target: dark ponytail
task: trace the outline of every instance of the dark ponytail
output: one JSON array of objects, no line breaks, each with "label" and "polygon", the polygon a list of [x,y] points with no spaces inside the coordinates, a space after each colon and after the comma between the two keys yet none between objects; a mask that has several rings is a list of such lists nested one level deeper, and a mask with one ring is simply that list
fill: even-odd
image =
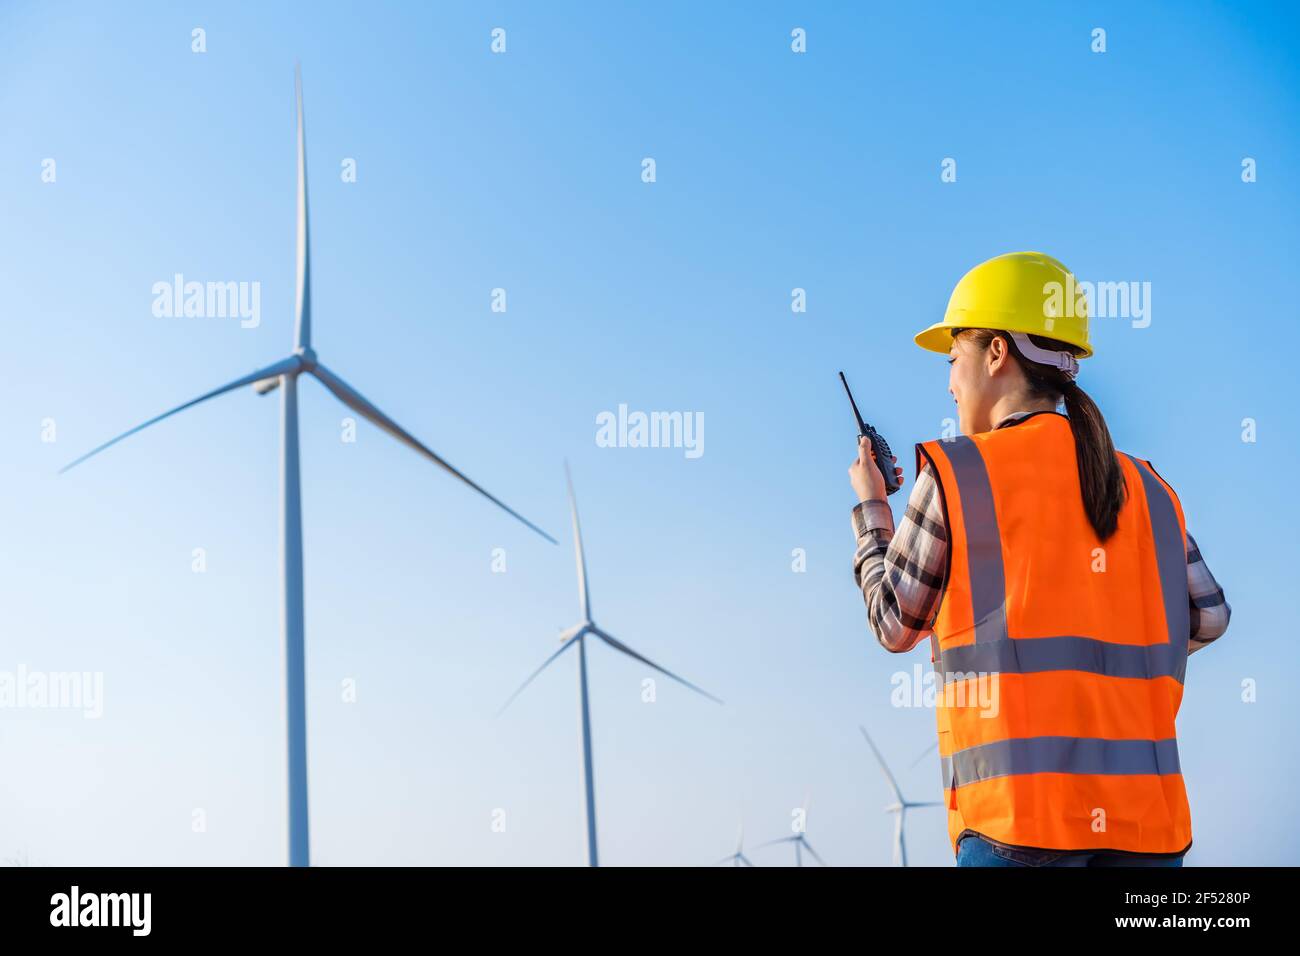
[{"label": "dark ponytail", "polygon": [[1100,410],[1093,400],[1075,382],[1071,381],[1064,386],[1062,393],[1076,446],[1076,459],[1084,506],[1090,522],[1100,540],[1105,541],[1116,531],[1119,511],[1125,500],[1125,483],[1110,433]]},{"label": "dark ponytail", "polygon": [[[1001,337],[1026,378],[1029,396],[1064,402],[1076,448],[1076,461],[1083,503],[1089,521],[1100,540],[1105,541],[1115,533],[1120,510],[1126,498],[1125,482],[1110,433],[1100,410],[1093,400],[1064,371],[1026,359],[1008,334],[986,329],[972,329],[956,333],[967,334],[983,352],[995,337]],[[1078,355],[1081,351],[1057,341],[1037,335],[1029,335],[1030,341],[1041,348],[1056,351],[1066,350]]]}]

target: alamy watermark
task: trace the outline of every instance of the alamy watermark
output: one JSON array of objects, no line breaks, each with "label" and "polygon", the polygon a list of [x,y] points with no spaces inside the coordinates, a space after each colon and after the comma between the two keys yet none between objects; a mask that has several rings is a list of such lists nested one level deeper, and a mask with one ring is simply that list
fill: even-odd
[{"label": "alamy watermark", "polygon": [[151,290],[154,297],[152,313],[157,318],[239,318],[241,328],[252,329],[260,326],[260,281],[211,281],[207,282],[187,281],[182,274],[176,273],[172,280],[155,282]]},{"label": "alamy watermark", "polygon": [[704,412],[628,411],[627,404],[619,404],[617,412],[603,411],[597,414],[595,421],[597,428],[595,439],[599,448],[682,448],[687,459],[698,459],[704,452]]},{"label": "alamy watermark", "polygon": [[81,710],[85,719],[99,719],[103,713],[103,672],[49,672],[29,669],[21,663],[15,671],[0,671],[0,709],[60,709]]},{"label": "alamy watermark", "polygon": [[1125,281],[1105,282],[1078,281],[1069,274],[1064,284],[1054,281],[1043,284],[1044,314],[1048,320],[1047,331],[1051,332],[1051,321],[1055,318],[1071,318],[1085,316],[1092,318],[1129,318],[1133,328],[1147,328],[1151,323],[1151,282]]},{"label": "alamy watermark", "polygon": [[79,886],[74,884],[67,893],[62,892],[51,895],[49,923],[54,927],[117,927],[130,929],[135,937],[148,936],[151,931],[151,892],[94,893],[81,891]]},{"label": "alamy watermark", "polygon": [[891,676],[890,683],[893,689],[890,696],[891,706],[898,708],[933,708],[939,705],[939,694],[943,695],[942,705],[947,708],[977,708],[982,718],[996,718],[1000,712],[999,697],[999,672],[948,672],[946,681],[940,686],[941,675],[938,671],[925,669],[917,663],[910,672],[898,671]]}]

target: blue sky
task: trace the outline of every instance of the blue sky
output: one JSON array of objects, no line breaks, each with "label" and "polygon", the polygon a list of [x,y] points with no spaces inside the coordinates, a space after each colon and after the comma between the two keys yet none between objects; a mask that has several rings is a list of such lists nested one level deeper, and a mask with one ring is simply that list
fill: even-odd
[{"label": "blue sky", "polygon": [[[585,524],[595,618],[619,638],[727,700],[722,708],[666,683],[643,704],[644,668],[597,646],[589,651],[602,860],[610,864],[703,864],[730,852],[740,818],[752,843],[789,834],[791,810],[811,795],[808,838],[832,865],[888,863],[887,791],[856,728],[868,725],[914,800],[938,793],[936,762],[911,763],[934,739],[932,711],[890,707],[891,675],[928,664],[926,651],[892,657],[876,647],[852,580],[847,469],[856,439],[834,372],[845,369],[866,413],[898,449],[938,434],[953,412],[943,360],[912,345],[967,267],[1000,252],[1036,248],[1061,258],[1083,279],[1152,283],[1151,325],[1098,319],[1080,383],[1100,402],[1119,447],[1151,459],[1180,493],[1192,529],[1235,611],[1227,637],[1191,660],[1179,731],[1196,839],[1189,864],[1297,863],[1288,796],[1300,781],[1293,735],[1298,706],[1277,665],[1288,659],[1297,519],[1287,490],[1299,463],[1290,410],[1299,145],[1294,11],[1261,4],[920,4],[852,10],[835,5],[666,3],[593,12],[575,4],[332,5],[134,4],[126,14],[86,4],[0,5],[0,168],[3,438],[0,479],[1,668],[104,673],[104,717],[63,710],[0,710],[0,852],[50,864],[280,864],[285,858],[279,554],[278,399],[240,391],[151,429],[63,478],[57,468],[120,430],[288,353],[292,339],[294,210],[293,61],[303,62],[312,211],[314,339],[322,360],[429,445],[556,536],[567,532],[562,460],[571,461]],[[498,720],[493,712],[578,617],[571,546],[551,547],[367,424],[342,443],[343,408],[314,382],[301,389],[312,836],[314,863],[572,864],[584,859],[575,660],[564,657]],[[260,282],[262,322],[153,316],[151,287],[179,272],[194,280]],[[704,413],[705,452],[596,447],[595,417],[619,407]],[[913,863],[952,865],[943,822],[920,811],[908,823]],[[753,851],[759,865],[789,863],[785,847]],[[790,52],[792,28],[807,29],[808,53]],[[507,30],[507,53],[489,52],[492,28]],[[1090,52],[1092,28],[1107,29],[1107,53]],[[792,288],[807,289],[807,313],[790,312]],[[957,159],[957,183],[939,181],[943,158]],[[1242,158],[1257,160],[1258,182],[1241,182]],[[506,548],[507,573],[491,573],[492,549]],[[207,53],[190,52],[193,28],[206,29]],[[656,159],[657,182],[641,182],[642,158]],[[508,312],[489,309],[496,287],[507,289]],[[207,573],[190,570],[195,547],[207,550]],[[357,160],[357,183],[341,181],[343,159]],[[794,548],[806,550],[807,573],[791,573]],[[1242,442],[1242,419],[1256,420],[1258,441]]]}]

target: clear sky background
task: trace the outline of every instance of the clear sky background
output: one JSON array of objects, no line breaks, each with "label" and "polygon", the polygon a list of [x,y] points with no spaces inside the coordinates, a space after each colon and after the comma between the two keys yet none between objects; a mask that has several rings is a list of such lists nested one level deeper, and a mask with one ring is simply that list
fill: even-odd
[{"label": "clear sky background", "polygon": [[[561,463],[571,461],[585,525],[595,618],[619,638],[727,700],[722,708],[662,680],[653,705],[640,699],[645,668],[596,645],[589,650],[602,860],[609,864],[705,864],[730,852],[741,819],[756,863],[789,864],[788,847],[751,848],[790,832],[791,810],[811,795],[807,837],[831,865],[888,863],[887,789],[856,728],[871,727],[911,799],[938,799],[938,775],[932,710],[890,706],[891,676],[929,666],[927,650],[892,657],[875,644],[851,576],[854,426],[834,373],[845,369],[867,414],[911,466],[910,443],[936,436],[953,412],[944,360],[912,345],[967,268],[999,252],[1036,248],[1061,258],[1081,279],[1152,282],[1151,326],[1097,320],[1081,383],[1100,402],[1119,447],[1151,459],[1180,493],[1190,525],[1234,610],[1229,634],[1190,661],[1178,737],[1195,823],[1189,864],[1293,864],[1300,860],[1293,668],[1296,537],[1293,343],[1300,141],[1295,9],[1263,4],[651,4],[587,10],[577,4],[0,4],[0,440],[0,670],[102,671],[104,717],[63,710],[0,710],[0,853],[44,864],[280,864],[286,859],[279,553],[279,397],[240,391],[156,426],[62,478],[58,467],[124,428],[289,353],[292,344],[295,190],[293,61],[303,62],[311,193],[315,345],[323,360],[418,437],[564,542],[551,546],[364,422],[353,445],[339,440],[344,409],[313,380],[301,383],[312,849],[316,864],[575,864],[584,861],[576,659],[566,655],[498,720],[493,713],[578,617]],[[180,272],[190,279],[261,282],[262,322],[153,317],[151,286]],[[595,417],[619,407],[704,413],[704,451],[597,448]],[[952,865],[944,824],[934,810],[908,820],[914,864]],[[492,28],[507,29],[507,54],[489,52]],[[808,53],[790,52],[792,28],[807,29]],[[807,314],[790,311],[792,288],[807,289]],[[1107,53],[1090,52],[1092,28],[1107,29]],[[1258,183],[1241,182],[1242,158],[1258,161]],[[958,182],[939,181],[944,157],[957,159]],[[494,287],[507,289],[508,312],[489,310]],[[192,28],[206,29],[207,53],[191,53]],[[507,573],[491,573],[492,549],[506,548]],[[641,182],[642,158],[657,160],[657,183]],[[343,158],[356,159],[358,182],[341,182]],[[190,571],[196,547],[207,549],[207,573]],[[56,159],[57,182],[41,182],[43,159]],[[1257,421],[1257,442],[1242,442],[1242,419]]]}]

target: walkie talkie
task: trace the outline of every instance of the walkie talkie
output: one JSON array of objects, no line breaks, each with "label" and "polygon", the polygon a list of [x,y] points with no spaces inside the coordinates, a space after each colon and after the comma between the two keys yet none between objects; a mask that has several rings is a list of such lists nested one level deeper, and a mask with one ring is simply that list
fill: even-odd
[{"label": "walkie talkie", "polygon": [[854,412],[861,435],[870,440],[875,457],[875,463],[883,476],[887,495],[891,495],[901,487],[895,472],[895,464],[889,444],[873,427],[864,421],[859,411],[843,372],[841,371],[839,375]]}]

